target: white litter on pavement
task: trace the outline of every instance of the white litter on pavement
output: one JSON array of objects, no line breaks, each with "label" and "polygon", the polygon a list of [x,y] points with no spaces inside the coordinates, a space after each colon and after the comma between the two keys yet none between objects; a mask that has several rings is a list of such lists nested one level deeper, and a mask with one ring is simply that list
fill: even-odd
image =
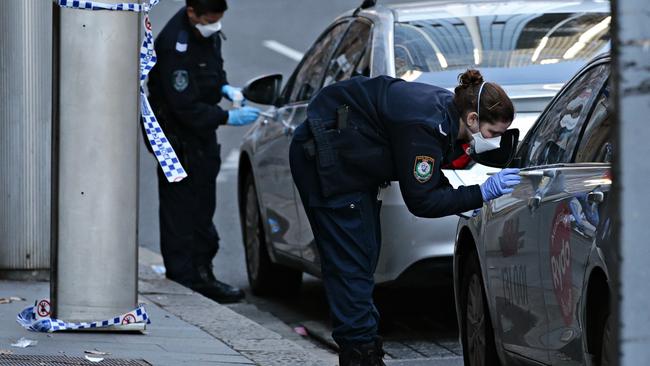
[{"label": "white litter on pavement", "polygon": [[161,275],[165,275],[166,271],[166,269],[164,265],[151,265],[152,270],[156,273]]},{"label": "white litter on pavement", "polygon": [[24,348],[32,346],[36,346],[38,343],[38,341],[34,340],[26,339],[28,338],[21,337],[16,343],[12,343],[11,346],[19,348]]},{"label": "white litter on pavement", "polygon": [[104,358],[96,357],[91,357],[87,355],[84,357],[91,362],[98,363],[104,360]]},{"label": "white litter on pavement", "polygon": [[0,298],[0,305],[3,304],[8,304],[17,301],[25,301],[25,299],[18,297],[13,296],[9,297],[4,297]]},{"label": "white litter on pavement", "polygon": [[96,350],[88,350],[84,351],[84,353],[92,355],[110,355],[110,353],[108,352],[99,351],[95,349]]}]

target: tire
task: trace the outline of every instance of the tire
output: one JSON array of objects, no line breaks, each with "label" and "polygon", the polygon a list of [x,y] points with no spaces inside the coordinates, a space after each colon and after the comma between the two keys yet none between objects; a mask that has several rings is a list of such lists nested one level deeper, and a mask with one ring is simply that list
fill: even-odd
[{"label": "tire", "polygon": [[266,238],[254,182],[252,175],[248,175],[245,182],[245,191],[243,223],[243,238],[245,250],[246,264],[248,279],[251,290],[254,295],[260,296],[279,295],[284,296],[296,294],[299,290],[302,282],[302,271],[273,263],[267,250]]},{"label": "tire", "polygon": [[495,366],[500,365],[494,340],[494,332],[491,323],[479,264],[477,256],[473,251],[468,256],[462,268],[463,271],[461,289],[461,295],[460,299],[461,303],[460,309],[462,316],[461,329],[460,329],[463,349],[464,361],[465,366]]},{"label": "tire", "polygon": [[603,324],[602,337],[602,341],[601,345],[599,361],[598,366],[611,366],[617,364],[615,357],[614,350],[614,346],[612,337],[611,332],[611,315],[607,315]]}]

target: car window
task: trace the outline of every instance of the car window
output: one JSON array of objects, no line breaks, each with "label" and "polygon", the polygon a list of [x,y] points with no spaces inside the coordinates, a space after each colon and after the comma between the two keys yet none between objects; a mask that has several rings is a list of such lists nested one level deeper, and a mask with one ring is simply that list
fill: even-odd
[{"label": "car window", "polygon": [[500,84],[565,83],[588,61],[609,48],[611,16],[599,5],[588,10],[583,3],[556,5],[509,5],[504,2],[485,2],[454,5],[452,1],[445,9],[427,16],[413,16],[411,20],[405,19],[394,23],[394,55],[395,75],[400,78],[411,79],[426,77],[431,84],[447,87],[455,86],[458,74],[469,68],[478,68],[493,81],[500,80]]},{"label": "car window", "polygon": [[545,112],[537,123],[536,129],[527,141],[522,150],[522,167],[538,166],[570,162],[583,124],[593,100],[600,90],[607,77],[608,69],[606,65],[598,65],[588,70],[568,87],[562,93]]},{"label": "car window", "polygon": [[369,57],[370,51],[369,42],[371,31],[371,25],[365,21],[361,20],[356,20],[348,29],[345,36],[329,62],[329,66],[324,79],[323,87],[338,81],[348,79],[353,76],[360,75],[369,76]]},{"label": "car window", "polygon": [[347,28],[348,21],[337,24],[319,38],[317,42],[313,45],[308,54],[304,57],[302,62],[294,73],[291,83],[287,92],[289,103],[309,100],[314,93],[320,89],[323,80],[324,74],[331,56]]},{"label": "car window", "polygon": [[576,155],[576,162],[589,162],[612,163],[612,132],[613,116],[611,115],[610,100],[610,94],[609,83],[607,83],[599,95],[587,124]]}]

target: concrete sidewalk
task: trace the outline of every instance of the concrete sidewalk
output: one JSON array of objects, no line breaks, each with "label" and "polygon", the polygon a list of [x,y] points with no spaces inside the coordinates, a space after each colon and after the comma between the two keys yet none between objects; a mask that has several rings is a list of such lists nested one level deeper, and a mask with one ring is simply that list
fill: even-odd
[{"label": "concrete sidewalk", "polygon": [[[46,334],[27,331],[16,323],[16,316],[23,308],[32,304],[34,300],[49,296],[49,282],[26,282],[0,281],[0,297],[18,296],[27,300],[0,305],[0,365],[81,365],[85,364],[102,365],[208,365],[303,365],[326,366],[336,365],[336,357],[312,352],[241,315],[221,305],[166,279],[152,270],[152,265],[160,265],[162,261],[159,255],[145,249],[140,250],[139,301],[144,304],[152,322],[143,334],[60,332]],[[86,350],[95,350],[111,353],[105,356],[89,356],[106,358],[101,363],[93,363],[84,359]],[[17,348],[10,345],[22,337],[38,341],[34,347]],[[53,356],[31,363],[15,361],[20,355],[39,356]],[[60,361],[64,355],[71,358]]]}]

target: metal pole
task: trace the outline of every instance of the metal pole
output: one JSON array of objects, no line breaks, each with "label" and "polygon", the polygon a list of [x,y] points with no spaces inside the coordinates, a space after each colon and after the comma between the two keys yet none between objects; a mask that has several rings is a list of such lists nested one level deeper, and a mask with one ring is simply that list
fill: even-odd
[{"label": "metal pole", "polygon": [[615,165],[614,193],[617,198],[619,223],[618,228],[618,240],[621,258],[619,271],[620,279],[614,278],[615,287],[619,287],[619,294],[613,298],[620,321],[618,329],[619,349],[622,365],[645,365],[650,359],[650,314],[648,310],[650,300],[646,289],[650,279],[650,246],[647,241],[650,236],[649,214],[650,198],[648,191],[648,181],[650,177],[650,164],[646,163],[650,152],[650,11],[647,0],[614,0],[611,5],[614,18],[613,39],[613,76],[616,91],[617,133],[617,151]]},{"label": "metal pole", "polygon": [[[54,243],[56,248],[56,277],[52,291],[54,316],[69,321],[97,321],[127,312],[134,308],[137,301],[137,200],[139,117],[139,64],[140,14],[126,11],[94,11],[63,8],[58,10],[58,58],[55,78],[58,82],[57,149],[54,163],[57,168],[55,220],[57,227]],[[105,1],[116,4],[122,1]]]},{"label": "metal pole", "polygon": [[51,72],[52,44],[49,35],[52,31],[52,9],[49,4],[39,0],[0,0],[0,115],[0,278],[34,278],[47,279],[49,272],[50,250],[50,187],[51,108]]}]

